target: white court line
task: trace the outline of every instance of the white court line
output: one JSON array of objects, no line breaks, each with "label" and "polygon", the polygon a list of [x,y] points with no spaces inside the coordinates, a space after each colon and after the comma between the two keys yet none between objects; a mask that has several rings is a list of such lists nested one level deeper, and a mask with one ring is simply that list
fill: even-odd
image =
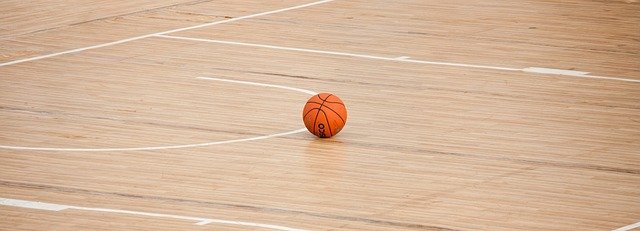
[{"label": "white court line", "polygon": [[[296,130],[261,136],[239,139],[192,144],[164,146],[145,147],[125,148],[67,148],[45,147],[34,147],[16,146],[0,145],[0,148],[18,150],[43,151],[56,151],[79,152],[96,152],[119,151],[141,151],[162,150],[171,149],[188,148],[208,146],[234,143],[267,139],[277,137],[303,132],[307,130],[306,128],[302,128]],[[233,83],[257,86],[276,88],[283,89],[305,93],[311,95],[316,95],[317,93],[309,90],[286,86],[271,84],[267,84],[254,82],[233,80],[208,77],[198,77],[197,79],[216,81]]]},{"label": "white court line", "polygon": [[397,57],[385,57],[370,55],[350,53],[344,52],[328,51],[309,49],[289,47],[269,45],[250,43],[217,40],[194,38],[177,36],[161,35],[155,35],[155,37],[160,37],[164,38],[186,40],[204,42],[224,44],[256,47],[272,49],[294,51],[334,55],[380,60],[404,62],[408,62],[428,64],[439,65],[462,67],[466,67],[490,69],[514,71],[520,71],[521,69],[508,68],[502,67],[495,67],[489,66],[454,63],[442,62],[437,62],[414,60],[409,59],[405,56]]},{"label": "white court line", "polygon": [[73,206],[60,205],[58,204],[45,203],[41,202],[31,201],[12,199],[4,198],[0,198],[0,205],[17,207],[33,209],[45,210],[52,211],[59,211],[63,210],[68,209]]},{"label": "white court line", "polygon": [[53,57],[65,54],[81,52],[82,51],[105,47],[142,39],[147,38],[152,36],[161,35],[204,27],[226,23],[232,22],[240,20],[262,16],[297,9],[303,8],[316,5],[334,1],[335,0],[323,0],[306,4],[285,8],[266,12],[243,16],[225,20],[206,23],[188,27],[181,28],[160,32],[124,39],[97,45],[79,48],[55,53],[28,58],[11,61],[3,63],[0,63],[0,67],[7,66],[30,61],[33,61],[46,58]]},{"label": "white court line", "polygon": [[296,130],[273,134],[255,137],[222,141],[211,142],[194,144],[178,145],[162,146],[146,147],[128,148],[67,148],[45,147],[30,147],[18,146],[0,145],[0,149],[24,150],[35,151],[56,151],[79,152],[103,152],[126,151],[144,151],[161,150],[172,149],[191,148],[234,143],[266,139],[294,134],[306,131],[306,128],[302,128]]},{"label": "white court line", "polygon": [[97,212],[114,213],[154,217],[167,218],[193,221],[197,225],[204,225],[213,223],[237,225],[244,226],[266,228],[285,231],[304,231],[304,229],[299,229],[276,225],[248,222],[228,220],[215,219],[196,217],[166,214],[145,212],[126,210],[102,208],[96,208],[65,205],[33,201],[4,198],[0,198],[0,205],[33,209],[52,211],[61,211],[69,209],[81,210]]},{"label": "white court line", "polygon": [[[110,46],[137,40],[160,35],[193,29],[220,24],[261,16],[297,9],[303,8],[316,5],[334,1],[335,0],[323,0],[306,4],[270,11],[235,18],[226,20],[218,21],[187,27],[181,28],[155,33],[119,40],[112,42],[91,46],[64,51],[50,54],[0,63],[0,67],[57,56]],[[114,151],[141,151],[171,149],[198,147],[223,144],[257,140],[270,138],[303,132],[307,129],[299,129],[297,130],[257,137],[242,139],[204,143],[183,145],[163,146],[151,147],[129,148],[65,148],[43,147],[30,147],[16,146],[0,145],[0,148],[19,150],[44,151],[74,151],[91,152]],[[263,86],[267,86],[299,91],[310,94],[317,94],[311,91],[283,86],[263,84]],[[251,82],[246,82],[238,81],[237,83],[249,84]],[[260,85],[255,83],[252,85]]]},{"label": "white court line", "polygon": [[546,74],[563,75],[576,77],[589,78],[597,79],[612,80],[618,81],[633,82],[640,83],[640,80],[623,78],[615,77],[611,77],[599,76],[589,75],[590,73],[588,72],[569,70],[554,69],[550,68],[532,67],[522,69],[523,72],[535,73]]},{"label": "white court line", "polygon": [[528,67],[530,68],[525,68],[521,71],[534,73],[549,74],[561,75],[578,76],[584,76],[589,74],[589,72],[576,71],[572,70],[564,70],[548,68],[532,67]]},{"label": "white court line", "polygon": [[561,75],[585,78],[599,79],[640,83],[640,80],[615,77],[596,76],[588,75],[590,73],[588,72],[537,67],[519,68],[501,67],[495,66],[479,65],[458,63],[442,62],[418,60],[411,59],[407,56],[391,57],[385,57],[372,55],[343,52],[310,49],[280,46],[241,42],[207,39],[187,37],[166,35],[155,35],[153,36],[163,38],[193,41],[213,43],[232,45],[255,47],[271,49],[293,51],[343,56],[379,60],[413,63],[427,64],[432,65],[451,66],[458,67],[487,69],[507,71],[514,71],[531,73],[544,74]]},{"label": "white court line", "polygon": [[251,85],[267,87],[277,88],[300,92],[312,95],[314,95],[318,94],[318,93],[304,89],[297,88],[279,85],[269,84],[258,83],[254,82],[244,81],[233,80],[217,78],[207,77],[198,77],[195,79],[209,80],[225,82],[235,83]]},{"label": "white court line", "polygon": [[560,75],[564,75],[576,77],[589,78],[598,79],[611,80],[631,82],[635,82],[640,83],[640,80],[630,79],[615,77],[611,77],[599,76],[589,75],[589,72],[576,71],[572,70],[566,70],[547,68],[533,67],[530,67],[522,69],[522,71],[532,73],[549,74]]},{"label": "white court line", "polygon": [[632,230],[638,228],[640,228],[640,222],[638,222],[633,224],[632,224],[622,227],[619,228],[612,231],[627,231]]}]

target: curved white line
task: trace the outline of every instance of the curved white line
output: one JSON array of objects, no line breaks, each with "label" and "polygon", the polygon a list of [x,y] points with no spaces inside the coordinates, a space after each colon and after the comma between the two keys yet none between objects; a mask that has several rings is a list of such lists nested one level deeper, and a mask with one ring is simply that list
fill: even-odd
[{"label": "curved white line", "polygon": [[20,150],[43,151],[67,151],[90,152],[95,152],[118,151],[141,151],[160,150],[171,149],[188,148],[208,146],[241,142],[259,140],[276,137],[288,135],[298,133],[306,131],[306,127],[301,129],[268,135],[261,136],[248,138],[230,140],[192,144],[180,145],[162,146],[146,147],[132,148],[62,148],[40,147],[7,146],[3,145],[0,145],[0,148],[9,149]]},{"label": "curved white line", "polygon": [[[225,144],[249,141],[259,140],[282,136],[298,133],[306,131],[306,127],[301,129],[261,136],[246,138],[230,140],[192,144],[164,146],[123,148],[66,148],[44,147],[34,147],[16,146],[0,145],[0,148],[6,149],[38,151],[57,151],[80,152],[97,152],[120,151],[139,151],[162,150],[170,149],[189,148]],[[198,77],[197,79],[209,80],[234,83],[250,85],[283,89],[300,92],[312,95],[316,95],[318,93],[304,89],[279,85],[259,83],[254,82],[233,80],[208,77]]]}]

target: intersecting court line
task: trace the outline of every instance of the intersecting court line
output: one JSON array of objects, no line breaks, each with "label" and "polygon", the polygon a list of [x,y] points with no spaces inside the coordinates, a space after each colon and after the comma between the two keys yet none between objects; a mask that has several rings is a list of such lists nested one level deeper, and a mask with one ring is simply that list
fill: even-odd
[{"label": "intersecting court line", "polygon": [[292,51],[312,53],[332,55],[353,57],[369,59],[423,64],[471,68],[488,69],[506,71],[514,71],[531,73],[559,75],[587,78],[609,80],[640,83],[640,79],[630,79],[626,78],[589,75],[589,72],[548,68],[538,67],[516,68],[469,64],[459,63],[428,61],[411,59],[407,56],[393,57],[385,57],[372,55],[333,51],[320,50],[301,48],[271,45],[251,43],[231,41],[176,36],[161,34],[156,34],[151,36],[163,38],[183,40],[222,44],[255,47],[271,49]]},{"label": "intersecting court line", "polygon": [[334,1],[335,0],[323,0],[310,3],[286,8],[270,11],[254,14],[238,17],[230,19],[206,23],[193,26],[180,28],[166,31],[143,35],[124,39],[106,43],[85,47],[65,51],[44,55],[38,56],[22,59],[11,61],[3,63],[0,63],[0,67],[12,65],[20,63],[38,60],[57,56],[65,54],[75,53],[83,51],[88,50],[111,46],[124,43],[142,39],[147,38],[154,36],[161,35],[183,31],[205,27],[215,25],[227,23],[245,19],[257,17],[291,10],[303,8],[316,5]]},{"label": "intersecting court line", "polygon": [[[72,209],[90,211],[129,214],[143,216],[162,217],[187,220],[197,221],[196,225],[203,225],[211,223],[231,224],[264,228],[287,231],[302,231],[302,229],[298,229],[275,225],[236,221],[214,219],[193,217],[166,214],[142,212],[125,210],[101,208],[94,208],[55,204],[5,198],[0,198],[0,205],[52,211],[60,211],[68,209]],[[316,5],[335,1],[333,0],[324,0],[276,10],[253,14],[225,20],[212,22],[160,32],[133,37],[96,45],[79,48],[43,55],[22,59],[0,63],[0,67],[12,65],[37,60],[94,49],[106,47],[156,36],[204,27],[220,24],[282,12]]]}]

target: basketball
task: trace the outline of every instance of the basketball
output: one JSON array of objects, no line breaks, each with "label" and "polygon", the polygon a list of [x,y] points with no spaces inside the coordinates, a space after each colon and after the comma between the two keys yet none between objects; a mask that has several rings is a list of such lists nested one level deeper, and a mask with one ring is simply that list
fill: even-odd
[{"label": "basketball", "polygon": [[347,110],[342,100],[335,95],[328,93],[319,93],[319,94],[312,96],[305,105],[302,114],[304,123],[309,132],[321,138],[328,138],[333,136],[340,132],[346,123],[347,117]]}]

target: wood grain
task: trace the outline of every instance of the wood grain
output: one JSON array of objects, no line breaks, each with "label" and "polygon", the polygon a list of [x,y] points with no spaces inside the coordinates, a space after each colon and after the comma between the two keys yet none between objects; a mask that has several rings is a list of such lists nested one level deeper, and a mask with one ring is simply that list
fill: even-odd
[{"label": "wood grain", "polygon": [[[287,86],[336,94],[346,103],[350,117],[345,128],[332,139],[319,139],[306,132],[262,140],[194,148],[141,151],[83,152],[0,149],[0,197],[80,206],[118,209],[262,223],[314,230],[610,230],[640,221],[640,83],[519,72],[432,65],[152,37],[111,46],[0,67],[0,145],[69,148],[125,148],[190,144],[254,137],[304,128],[300,113],[309,95],[283,89],[202,80],[195,77],[211,77]],[[412,59],[519,68],[542,67],[590,72],[599,75],[640,80],[640,3],[632,1],[409,1],[353,1],[335,1],[310,7],[171,34],[170,35],[392,57],[408,56]],[[96,10],[72,0],[48,7],[36,2],[0,2],[0,63],[208,22],[233,18],[308,3],[308,1],[149,1],[105,2],[106,10]],[[198,225],[182,220],[69,210],[55,212],[0,206],[0,229],[15,230],[186,230],[245,230],[254,228],[233,225]]]}]

